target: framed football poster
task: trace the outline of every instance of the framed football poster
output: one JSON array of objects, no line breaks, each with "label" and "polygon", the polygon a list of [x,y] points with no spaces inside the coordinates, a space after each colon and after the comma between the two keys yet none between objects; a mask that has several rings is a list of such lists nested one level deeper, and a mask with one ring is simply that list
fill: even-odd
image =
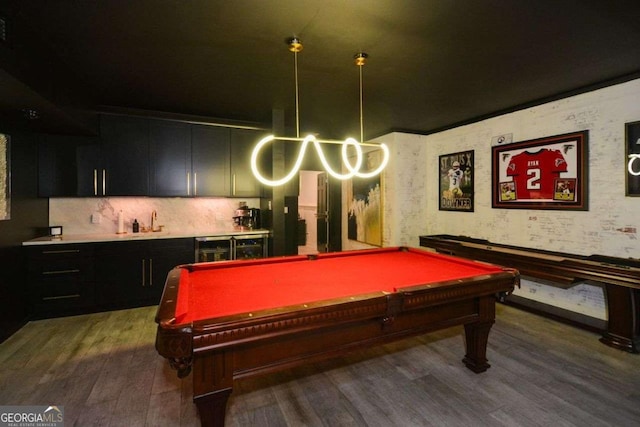
[{"label": "framed football poster", "polygon": [[625,125],[626,145],[625,169],[626,177],[626,196],[640,196],[640,121],[638,122],[628,123]]},{"label": "framed football poster", "polygon": [[577,132],[492,147],[492,208],[500,208],[579,210],[588,210],[587,147],[588,131]]},{"label": "framed football poster", "polygon": [[439,156],[439,210],[470,212],[474,212],[474,150]]}]

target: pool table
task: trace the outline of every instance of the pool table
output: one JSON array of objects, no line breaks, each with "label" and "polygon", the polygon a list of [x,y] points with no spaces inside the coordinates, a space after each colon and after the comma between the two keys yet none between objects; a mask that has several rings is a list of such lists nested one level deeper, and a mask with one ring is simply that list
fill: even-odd
[{"label": "pool table", "polygon": [[203,426],[224,426],[226,406],[235,379],[272,372],[346,353],[355,349],[457,325],[465,325],[466,353],[462,361],[472,371],[479,373],[489,369],[486,353],[488,335],[495,318],[496,296],[510,294],[519,282],[519,274],[516,270],[435,253],[421,249],[399,247],[299,256],[278,257],[255,260],[189,264],[177,267],[169,273],[156,317],[157,324],[156,349],[183,378],[192,371],[194,398]]}]

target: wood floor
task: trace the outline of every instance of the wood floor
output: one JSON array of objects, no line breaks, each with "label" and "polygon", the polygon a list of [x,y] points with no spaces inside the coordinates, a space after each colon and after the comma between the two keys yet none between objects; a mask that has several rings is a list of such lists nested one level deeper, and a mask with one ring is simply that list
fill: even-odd
[{"label": "wood floor", "polygon": [[[597,335],[499,304],[497,321],[490,334],[488,356],[492,367],[484,374],[474,374],[461,363],[464,351],[462,326],[352,354],[346,357],[273,375],[236,382],[227,412],[227,426],[588,426],[640,426],[640,356],[622,352],[599,344]],[[195,426],[200,424],[192,400],[191,376],[180,381],[154,349],[155,327],[153,320],[155,307],[143,308],[31,322],[0,346],[0,405],[64,405],[66,426]]]}]

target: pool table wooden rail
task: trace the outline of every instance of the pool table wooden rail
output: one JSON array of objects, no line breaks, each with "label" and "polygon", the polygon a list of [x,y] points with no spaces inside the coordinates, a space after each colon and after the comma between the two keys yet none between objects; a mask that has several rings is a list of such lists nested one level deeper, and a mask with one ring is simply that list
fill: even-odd
[{"label": "pool table wooden rail", "polygon": [[420,236],[420,246],[434,248],[437,252],[470,259],[483,261],[518,269],[522,275],[550,281],[556,286],[566,289],[588,280],[603,283],[608,314],[607,329],[599,340],[609,346],[633,353],[640,353],[640,259],[628,259],[599,255],[583,256],[493,243],[487,240],[473,238],[464,236],[440,235]]},{"label": "pool table wooden rail", "polygon": [[347,353],[357,349],[457,325],[464,325],[466,346],[463,362],[468,368],[477,373],[485,371],[490,366],[486,358],[486,349],[489,332],[495,320],[495,302],[497,294],[509,294],[519,282],[519,273],[511,269],[472,278],[404,288],[392,293],[379,292],[353,297],[335,299],[198,321],[187,324],[176,324],[174,316],[179,278],[182,270],[176,268],[169,274],[156,319],[158,326],[156,345],[158,353],[168,359],[181,378],[193,371],[194,400],[198,407],[202,425],[224,425],[226,403],[232,389],[234,379],[273,372]]}]

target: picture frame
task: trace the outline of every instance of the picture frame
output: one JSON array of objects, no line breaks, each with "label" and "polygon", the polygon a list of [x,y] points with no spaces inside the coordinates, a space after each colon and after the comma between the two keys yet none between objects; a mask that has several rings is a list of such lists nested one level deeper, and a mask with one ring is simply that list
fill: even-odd
[{"label": "picture frame", "polygon": [[474,168],[475,164],[474,155],[474,150],[466,151],[442,155],[439,156],[439,210],[445,211],[474,212]]},{"label": "picture frame", "polygon": [[[384,177],[382,173],[369,178],[353,178],[347,181],[346,194],[348,203],[347,216],[347,234],[349,239],[375,246],[381,247],[383,242],[383,199]],[[363,171],[368,172],[375,170],[380,164],[382,160],[382,150],[375,150],[364,153]]]},{"label": "picture frame", "polygon": [[588,210],[588,130],[570,133],[492,147],[492,208],[559,210]]},{"label": "picture frame", "polygon": [[0,134],[0,220],[7,220],[11,219],[11,145],[10,136],[5,134]]},{"label": "picture frame", "polygon": [[625,177],[625,195],[632,197],[640,197],[640,121],[625,123]]}]

